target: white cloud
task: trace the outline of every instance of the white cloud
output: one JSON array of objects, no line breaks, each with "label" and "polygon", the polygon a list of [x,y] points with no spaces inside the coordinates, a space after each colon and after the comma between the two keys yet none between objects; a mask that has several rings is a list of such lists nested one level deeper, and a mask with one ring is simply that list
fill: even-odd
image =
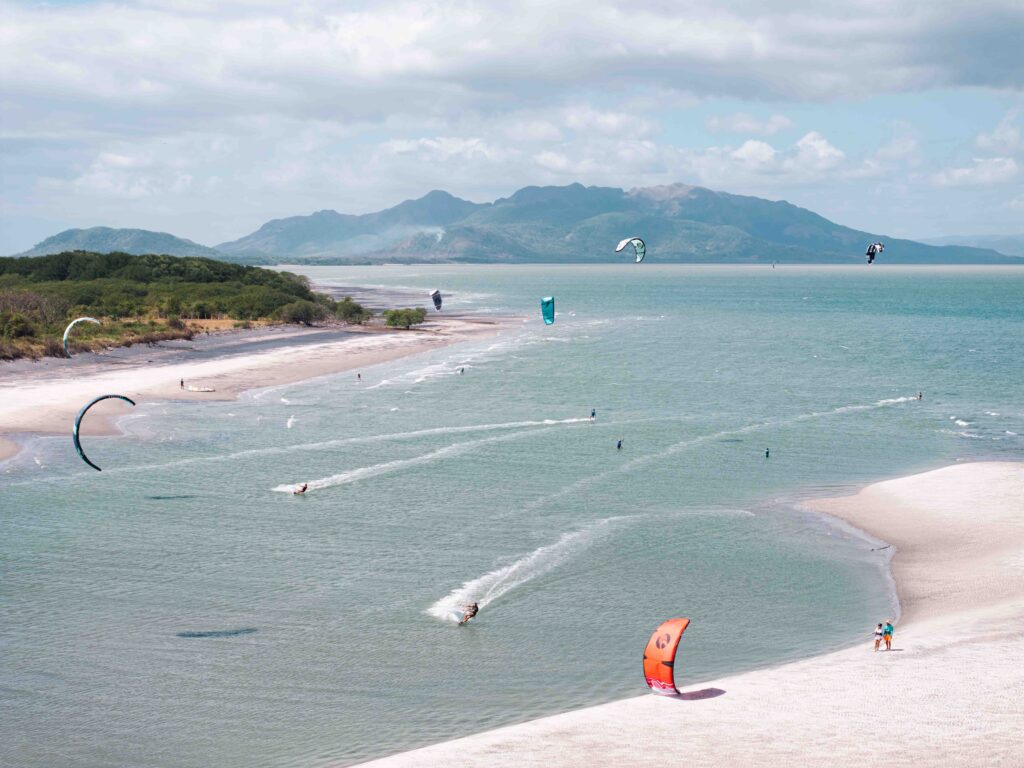
[{"label": "white cloud", "polygon": [[748,140],[737,149],[730,153],[730,156],[745,165],[757,168],[764,168],[770,166],[776,158],[777,152],[772,146],[762,141],[754,140]]},{"label": "white cloud", "polygon": [[973,165],[947,169],[932,175],[930,179],[933,184],[940,187],[969,186],[987,186],[1006,183],[1014,179],[1018,172],[1018,166],[1013,158],[1005,157],[996,157],[992,158],[973,158]]},{"label": "white cloud", "polygon": [[783,115],[774,114],[765,120],[761,120],[743,112],[738,112],[727,116],[717,116],[710,118],[707,122],[707,126],[710,130],[749,135],[773,135],[793,126],[793,122]]},{"label": "white cloud", "polygon": [[562,113],[563,124],[574,131],[582,133],[594,133],[614,137],[638,137],[648,135],[652,130],[652,124],[640,114],[598,110],[586,103],[565,108]]},{"label": "white cloud", "polygon": [[[973,86],[1010,91],[1024,87],[1018,36],[1024,13],[1018,0],[979,0],[975,3],[851,0],[840,6],[800,2],[797,9],[749,0],[692,0],[684,4],[653,0],[352,0],[307,0],[289,5],[271,0],[161,0],[48,5],[0,0],[0,105],[5,141],[0,194],[5,226],[28,218],[159,226],[207,242],[238,235],[271,217],[330,207],[356,212],[373,210],[437,186],[484,200],[530,183],[592,183],[628,186],[683,181],[770,195],[859,173],[881,175],[914,162],[919,145],[895,140],[858,165],[816,131],[789,143],[789,106],[942,88]],[[1019,111],[977,138],[976,154],[988,159],[937,175],[945,185],[1008,172],[999,159],[1020,164]],[[719,146],[701,147],[670,143],[668,122],[702,100],[721,98],[743,110],[711,119],[707,127],[724,133]]]},{"label": "white cloud", "polygon": [[1021,133],[1017,124],[1020,113],[1018,110],[1010,110],[991,133],[980,133],[976,139],[976,145],[981,149],[1000,155],[1010,155],[1024,149],[1024,144],[1021,139]]},{"label": "white cloud", "polygon": [[788,158],[786,162],[788,167],[800,171],[820,172],[833,169],[842,163],[845,159],[845,153],[828,142],[820,133],[812,131],[803,136],[797,143],[795,156]]}]

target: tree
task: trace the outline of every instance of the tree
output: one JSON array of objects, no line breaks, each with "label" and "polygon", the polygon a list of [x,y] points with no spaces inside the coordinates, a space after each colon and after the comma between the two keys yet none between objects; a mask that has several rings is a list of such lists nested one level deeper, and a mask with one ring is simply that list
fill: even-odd
[{"label": "tree", "polygon": [[309,326],[315,321],[324,319],[328,313],[322,306],[311,301],[301,300],[286,305],[280,308],[279,313],[279,318],[285,322],[300,324]]},{"label": "tree", "polygon": [[372,317],[372,312],[353,300],[351,297],[345,297],[340,301],[336,303],[335,310],[336,317],[346,323],[361,324]]},{"label": "tree", "polygon": [[424,322],[427,314],[425,308],[407,308],[403,309],[386,310],[384,314],[386,325],[390,327],[400,327],[408,329],[415,324],[420,324]]}]

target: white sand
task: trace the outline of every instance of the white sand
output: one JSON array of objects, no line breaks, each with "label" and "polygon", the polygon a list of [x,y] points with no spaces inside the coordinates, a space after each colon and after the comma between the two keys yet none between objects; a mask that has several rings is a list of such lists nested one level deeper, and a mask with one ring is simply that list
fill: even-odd
[{"label": "white sand", "polygon": [[378,768],[413,766],[576,766],[589,768],[599,766],[873,766],[1024,766],[1024,463],[967,463],[874,485],[852,497],[814,502],[811,507],[838,516],[892,544],[896,551],[892,565],[904,611],[891,653],[872,651],[872,626],[865,626],[863,643],[852,649],[691,687],[688,698],[647,695],[508,727],[367,763]]},{"label": "white sand", "polygon": [[[59,368],[50,373],[5,376],[0,389],[0,461],[19,450],[14,438],[21,434],[70,434],[70,425],[82,405],[100,394],[119,393],[134,399],[191,400],[232,399],[245,390],[294,382],[332,373],[366,367],[430,349],[499,333],[504,323],[494,320],[447,319],[435,321],[422,330],[404,331],[353,329],[354,335],[338,341],[322,343],[303,343],[299,331],[292,332],[296,344],[250,354],[224,356],[195,362],[183,361],[151,364],[142,359],[67,376]],[[114,434],[112,422],[96,416],[112,418],[123,414],[131,407],[119,401],[104,401],[96,406],[87,425],[83,425],[85,434]],[[183,378],[188,386],[214,388],[216,392],[194,392],[179,388]]]}]

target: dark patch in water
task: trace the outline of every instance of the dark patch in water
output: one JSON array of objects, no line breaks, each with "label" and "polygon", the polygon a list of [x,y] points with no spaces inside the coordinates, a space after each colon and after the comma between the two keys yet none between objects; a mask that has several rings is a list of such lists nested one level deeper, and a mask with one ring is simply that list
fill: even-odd
[{"label": "dark patch in water", "polygon": [[719,440],[719,442],[726,443],[740,443],[744,441],[740,438],[724,438]]},{"label": "dark patch in water", "polygon": [[241,628],[239,629],[204,631],[187,631],[177,633],[177,636],[183,638],[219,638],[256,633],[258,628]]},{"label": "dark patch in water", "polygon": [[154,500],[169,500],[192,499],[197,497],[194,495],[152,495],[144,497],[147,499]]}]

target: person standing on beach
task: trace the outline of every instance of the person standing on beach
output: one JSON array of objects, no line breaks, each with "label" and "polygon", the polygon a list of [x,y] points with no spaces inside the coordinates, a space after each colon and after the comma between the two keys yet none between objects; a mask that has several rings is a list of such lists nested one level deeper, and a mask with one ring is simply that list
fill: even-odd
[{"label": "person standing on beach", "polygon": [[886,621],[883,630],[883,635],[887,651],[891,651],[891,646],[894,629],[891,619]]},{"label": "person standing on beach", "polygon": [[877,652],[878,651],[883,638],[883,624],[879,623],[876,628],[874,632],[874,651]]}]

